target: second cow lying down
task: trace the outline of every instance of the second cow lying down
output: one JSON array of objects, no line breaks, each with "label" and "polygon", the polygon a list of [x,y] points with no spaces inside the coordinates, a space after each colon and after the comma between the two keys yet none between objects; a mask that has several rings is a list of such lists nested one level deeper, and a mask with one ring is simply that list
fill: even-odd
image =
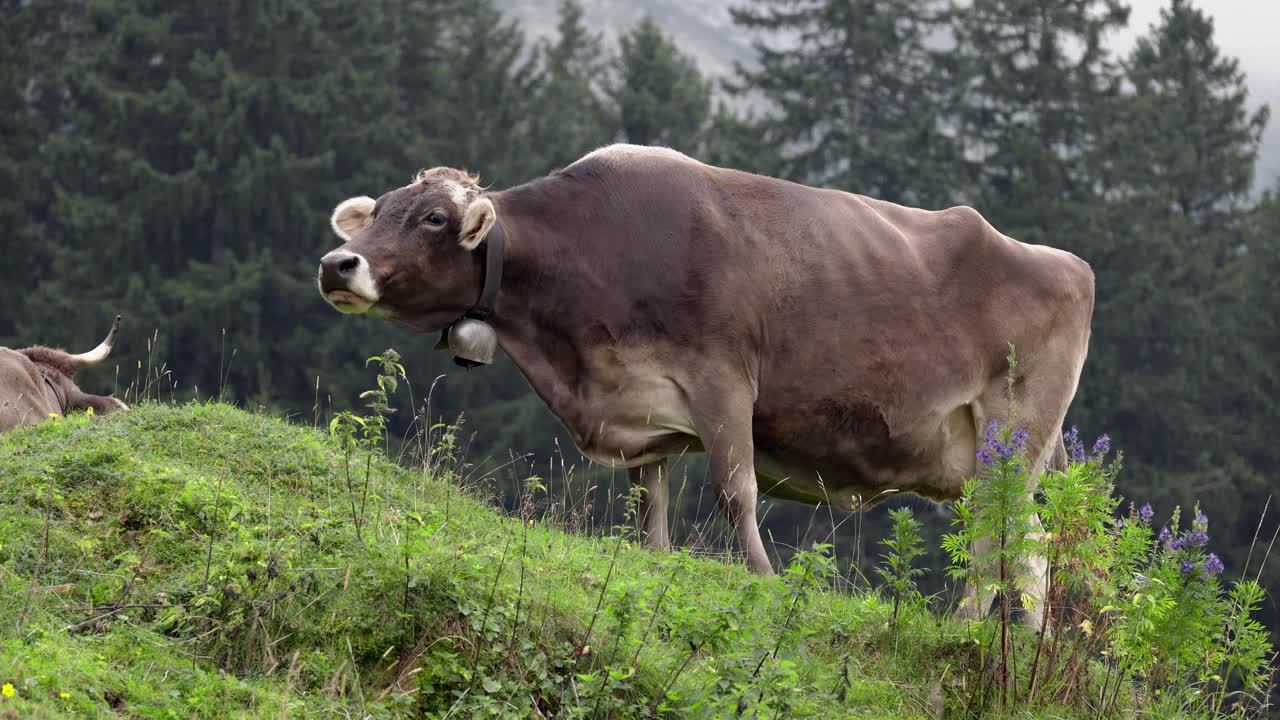
[{"label": "second cow lying down", "polygon": [[74,381],[78,371],[99,364],[110,355],[118,333],[120,320],[117,315],[106,338],[93,350],[78,354],[72,354],[60,349],[38,346],[16,350],[0,347],[0,432],[48,420],[52,415],[91,409],[100,414],[128,407],[115,397],[94,395],[82,392]]}]

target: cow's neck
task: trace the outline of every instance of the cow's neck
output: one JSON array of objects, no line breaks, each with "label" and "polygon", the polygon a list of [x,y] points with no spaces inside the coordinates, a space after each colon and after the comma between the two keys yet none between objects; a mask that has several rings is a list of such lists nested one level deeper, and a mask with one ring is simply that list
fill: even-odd
[{"label": "cow's neck", "polygon": [[59,412],[65,413],[67,409],[67,401],[64,393],[58,386],[58,384],[51,381],[45,372],[40,372],[45,388],[53,405],[58,408]]},{"label": "cow's neck", "polygon": [[582,420],[575,415],[581,409],[576,401],[583,383],[592,380],[583,354],[597,343],[601,324],[597,299],[607,292],[592,265],[592,258],[582,256],[574,245],[581,240],[581,230],[563,216],[553,218],[556,208],[573,207],[577,200],[571,182],[552,177],[531,185],[491,195],[506,231],[506,252],[502,284],[490,322],[497,332],[499,344],[530,384],[535,392],[572,432]]}]

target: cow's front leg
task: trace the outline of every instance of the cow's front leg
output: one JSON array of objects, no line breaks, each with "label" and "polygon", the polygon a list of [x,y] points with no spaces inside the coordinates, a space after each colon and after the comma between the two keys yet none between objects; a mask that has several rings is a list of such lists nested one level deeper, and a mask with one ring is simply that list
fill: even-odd
[{"label": "cow's front leg", "polygon": [[[980,572],[985,576],[981,583],[971,577],[966,580],[959,605],[956,607],[954,615],[958,619],[971,622],[976,622],[984,618],[994,599],[994,592],[987,589],[988,580],[992,575],[992,566],[988,563],[982,565]],[[979,537],[974,541],[971,550],[974,559],[986,557],[995,549],[995,542],[987,537]]]},{"label": "cow's front leg", "polygon": [[[1047,611],[1046,601],[1048,577],[1047,559],[1041,554],[1037,553],[1024,558],[1020,566],[1009,570],[1019,576],[1015,585],[1032,600],[1033,608],[1022,615],[1023,621],[1033,629],[1039,631],[1043,629]],[[956,618],[969,621],[977,621],[985,616],[995,597],[994,593],[982,587],[972,579],[966,580],[961,604],[955,611]],[[983,537],[976,540],[972,549],[975,558],[994,557],[997,551],[996,543],[993,538]],[[1030,519],[1031,529],[1027,538],[1037,543],[1043,542],[1043,529],[1037,515],[1033,513]],[[998,575],[994,562],[982,565],[983,587]],[[1019,592],[1010,593],[1016,597]],[[1028,498],[1027,502],[1032,502],[1033,498]]]},{"label": "cow's front leg", "polygon": [[[1024,593],[1030,597],[1033,607],[1023,615],[1024,623],[1038,633],[1044,630],[1048,616],[1047,594],[1050,570],[1047,559],[1042,553],[1037,553],[1025,559],[1022,570],[1024,574],[1023,583]],[[1038,514],[1032,514],[1030,521],[1033,528],[1028,536],[1034,543],[1043,543],[1044,533]]]},{"label": "cow's front leg", "polygon": [[109,396],[92,395],[75,389],[67,393],[65,411],[85,411],[92,407],[95,414],[101,415],[118,410],[129,410],[128,406],[116,398]]},{"label": "cow's front leg", "polygon": [[757,495],[750,404],[735,409],[731,404],[727,410],[712,416],[699,425],[699,433],[709,456],[710,471],[720,508],[735,531],[739,547],[751,569],[764,575],[772,575],[773,571],[761,539],[756,516]]},{"label": "cow's front leg", "polygon": [[642,486],[643,492],[639,504],[639,524],[641,537],[647,546],[658,549],[668,549],[670,545],[668,530],[668,514],[669,480],[667,476],[666,459],[629,469],[629,476],[632,484]]}]

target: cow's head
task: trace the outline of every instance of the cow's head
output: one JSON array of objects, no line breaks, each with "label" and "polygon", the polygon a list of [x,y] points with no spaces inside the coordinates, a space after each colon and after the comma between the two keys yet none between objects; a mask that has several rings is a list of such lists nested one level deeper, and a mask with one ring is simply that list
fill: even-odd
[{"label": "cow's head", "polygon": [[96,413],[100,414],[120,409],[129,410],[126,405],[115,397],[90,395],[82,392],[76,384],[75,378],[78,371],[98,365],[108,358],[116,341],[120,325],[120,316],[116,316],[107,336],[98,346],[88,352],[73,354],[61,349],[42,346],[35,346],[16,350],[35,365],[55,397],[58,405],[63,413],[93,407]]},{"label": "cow's head", "polygon": [[436,331],[448,326],[476,302],[482,280],[482,264],[473,251],[484,241],[497,219],[493,203],[482,195],[476,176],[450,168],[435,168],[421,172],[412,184],[387,192],[376,200],[366,196],[353,197],[337,205],[331,219],[332,228],[346,243],[321,258],[318,282],[321,295],[342,313],[365,313],[407,325],[421,331]]}]

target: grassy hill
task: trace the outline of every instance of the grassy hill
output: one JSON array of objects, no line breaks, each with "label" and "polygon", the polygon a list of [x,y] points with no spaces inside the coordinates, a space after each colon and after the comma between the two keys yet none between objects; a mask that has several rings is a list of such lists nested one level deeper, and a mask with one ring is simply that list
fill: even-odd
[{"label": "grassy hill", "polygon": [[410,714],[461,717],[573,717],[722,716],[743,702],[747,717],[932,717],[965,649],[963,629],[909,612],[895,644],[887,631],[888,606],[877,599],[826,592],[800,564],[780,578],[762,579],[720,561],[652,552],[616,538],[593,539],[499,514],[452,483],[372,458],[346,458],[324,432],[217,404],[145,404],[124,415],[65,418],[0,437],[0,680],[13,686],[13,697],[0,697],[0,717],[383,717]]},{"label": "grassy hill", "polygon": [[[349,455],[325,432],[222,404],[141,404],[130,413],[60,418],[0,438],[0,718],[467,717],[539,718],[732,717],[969,718],[976,651],[966,628],[913,605],[905,609],[896,631],[890,628],[891,605],[877,595],[829,590],[829,557],[803,552],[778,578],[759,578],[733,563],[635,547],[627,527],[601,539],[566,533],[550,520],[500,514],[453,478],[446,463],[427,474],[368,455]],[[1072,709],[1050,707],[1017,717],[1075,717]]]}]

